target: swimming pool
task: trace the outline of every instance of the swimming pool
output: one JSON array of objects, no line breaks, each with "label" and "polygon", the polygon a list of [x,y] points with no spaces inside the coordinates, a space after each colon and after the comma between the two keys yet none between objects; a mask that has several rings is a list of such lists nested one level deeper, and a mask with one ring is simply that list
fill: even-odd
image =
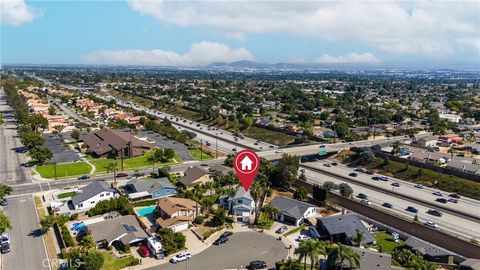
[{"label": "swimming pool", "polygon": [[156,205],[151,205],[153,206],[150,206],[136,210],[137,214],[143,217],[147,215],[152,214],[156,208]]},{"label": "swimming pool", "polygon": [[86,226],[85,226],[84,222],[80,222],[78,223],[74,223],[71,228],[71,230],[77,231],[81,231],[85,229]]}]

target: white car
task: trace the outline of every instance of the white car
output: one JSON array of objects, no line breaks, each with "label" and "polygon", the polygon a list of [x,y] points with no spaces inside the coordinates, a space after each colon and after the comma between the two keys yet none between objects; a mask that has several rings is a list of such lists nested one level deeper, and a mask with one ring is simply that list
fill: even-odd
[{"label": "white car", "polygon": [[302,234],[298,236],[296,240],[296,241],[300,242],[308,240],[309,238],[308,236],[304,235],[303,236]]},{"label": "white car", "polygon": [[5,232],[6,233],[3,233],[0,237],[0,244],[6,243],[10,244],[10,236],[9,234]]},{"label": "white car", "polygon": [[177,254],[173,257],[170,260],[171,263],[176,263],[184,261],[192,258],[192,257],[191,253],[187,250],[182,252],[181,252]]},{"label": "white car", "polygon": [[362,199],[361,202],[362,203],[366,205],[371,205],[371,202],[370,201],[366,199]]},{"label": "white car", "polygon": [[432,228],[438,228],[438,224],[434,223],[436,222],[431,221],[427,221],[423,224],[425,225]]},{"label": "white car", "polygon": [[277,153],[282,153],[284,152],[280,149],[278,149],[274,152]]}]

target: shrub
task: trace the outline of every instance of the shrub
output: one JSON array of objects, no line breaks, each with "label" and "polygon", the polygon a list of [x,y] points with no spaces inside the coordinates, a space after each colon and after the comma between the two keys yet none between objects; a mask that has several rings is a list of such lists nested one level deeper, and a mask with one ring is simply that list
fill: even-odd
[{"label": "shrub", "polygon": [[194,219],[194,223],[197,224],[202,224],[204,220],[204,217],[202,216],[198,216]]},{"label": "shrub", "polygon": [[66,246],[69,247],[75,246],[74,245],[74,241],[72,237],[69,232],[68,228],[64,225],[62,226],[61,227],[61,234]]},{"label": "shrub", "polygon": [[76,220],[78,218],[79,214],[77,213],[75,213],[71,215],[69,219],[72,221],[72,220]]}]

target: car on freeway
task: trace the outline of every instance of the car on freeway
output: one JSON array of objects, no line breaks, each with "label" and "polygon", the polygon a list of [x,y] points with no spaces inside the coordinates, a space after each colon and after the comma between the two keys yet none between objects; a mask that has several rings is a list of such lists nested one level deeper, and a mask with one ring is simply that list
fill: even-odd
[{"label": "car on freeway", "polygon": [[456,199],[460,199],[460,195],[459,195],[455,193],[451,193],[450,195],[449,193],[449,197],[456,198]]},{"label": "car on freeway", "polygon": [[385,176],[381,175],[380,177],[379,175],[379,179],[382,181],[388,181],[389,178]]},{"label": "car on freeway", "polygon": [[296,239],[296,241],[300,242],[308,240],[310,238],[306,235],[300,234]]},{"label": "car on freeway", "polygon": [[361,167],[356,167],[354,170],[359,172],[363,172],[365,170]]},{"label": "car on freeway", "polygon": [[8,200],[4,198],[0,200],[0,204],[1,206],[5,206],[8,205]]},{"label": "car on freeway", "polygon": [[129,175],[126,173],[124,173],[120,172],[122,173],[118,173],[117,172],[116,177],[126,177]]},{"label": "car on freeway", "polygon": [[371,205],[371,202],[370,201],[366,199],[362,199],[361,202],[363,204],[367,205]]},{"label": "car on freeway", "polygon": [[254,145],[258,145],[258,142],[254,142]]},{"label": "car on freeway", "polygon": [[443,196],[444,194],[445,193],[438,191],[436,191],[431,194],[438,196]]},{"label": "car on freeway", "polygon": [[427,212],[427,213],[435,216],[440,217],[443,215],[440,211],[433,209],[429,209]]},{"label": "car on freeway", "polygon": [[10,244],[7,242],[3,243],[1,245],[1,252],[2,254],[9,253],[10,251]]},{"label": "car on freeway", "polygon": [[442,203],[446,203],[449,201],[445,198],[438,198],[434,201]]},{"label": "car on freeway", "polygon": [[351,172],[353,173],[349,173],[349,176],[353,177],[357,177],[359,175],[357,173]]},{"label": "car on freeway", "polygon": [[367,195],[363,193],[359,193],[357,197],[361,199],[367,199],[368,201],[368,196]]},{"label": "car on freeway", "polygon": [[[454,203],[458,203],[458,199],[454,198],[449,198],[448,201]],[[1,206],[1,201],[0,204]]]},{"label": "car on freeway", "polygon": [[247,267],[247,268],[252,270],[257,269],[263,269],[267,267],[267,265],[265,261],[257,260],[253,261],[251,261]]},{"label": "car on freeway", "polygon": [[438,228],[438,224],[434,223],[436,222],[430,221],[426,221],[425,223],[424,221],[424,225],[425,225],[431,228]]},{"label": "car on freeway", "polygon": [[90,179],[90,176],[86,175],[84,175],[77,178],[79,180],[85,180]]},{"label": "car on freeway", "polygon": [[400,183],[396,182],[395,182],[391,184],[392,186],[396,187],[400,187]]},{"label": "car on freeway", "polygon": [[323,166],[328,167],[330,167],[333,166],[329,163],[324,163]]},{"label": "car on freeway", "polygon": [[226,243],[228,241],[228,237],[220,237],[214,241],[213,244],[214,245],[218,245]]},{"label": "car on freeway", "polygon": [[322,145],[319,146],[319,148],[325,148],[326,146],[322,144]]},{"label": "car on freeway", "polygon": [[374,176],[370,178],[373,180],[378,181],[380,180],[380,177],[378,176]]},{"label": "car on freeway", "polygon": [[288,227],[286,226],[281,226],[280,228],[276,230],[277,235],[278,234],[281,234],[287,231],[288,229]]},{"label": "car on freeway", "polygon": [[389,208],[393,208],[393,205],[390,203],[386,202],[381,205],[384,207]]},{"label": "car on freeway", "polygon": [[423,185],[419,184],[417,184],[416,183],[415,188],[422,189],[423,189]]},{"label": "car on freeway", "polygon": [[139,253],[141,257],[150,257],[151,253],[149,249],[146,245],[140,245],[138,250],[138,254]]},{"label": "car on freeway", "polygon": [[184,251],[179,253],[172,257],[170,260],[171,263],[176,263],[184,261],[192,258],[192,257],[191,253],[187,250]]},{"label": "car on freeway", "polygon": [[339,164],[336,162],[332,162],[331,165],[333,166],[337,166]]},{"label": "car on freeway", "polygon": [[274,152],[277,153],[283,153],[283,150],[279,149],[278,149]]},{"label": "car on freeway", "polygon": [[406,211],[414,213],[418,213],[418,209],[412,206],[408,206],[406,209]]}]

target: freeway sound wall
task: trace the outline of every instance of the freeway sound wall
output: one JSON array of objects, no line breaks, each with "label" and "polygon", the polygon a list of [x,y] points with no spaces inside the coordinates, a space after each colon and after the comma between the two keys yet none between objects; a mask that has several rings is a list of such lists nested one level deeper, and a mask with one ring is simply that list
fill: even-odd
[{"label": "freeway sound wall", "polygon": [[[420,224],[397,217],[386,213],[378,209],[367,206],[348,198],[346,198],[335,193],[330,192],[329,195],[333,200],[337,201],[340,206],[377,221],[433,244],[439,246],[468,258],[473,258],[480,259],[480,246],[467,242],[439,231],[428,228]],[[312,184],[297,180],[295,185],[298,187],[302,186],[312,193],[313,188],[313,184]]]}]

